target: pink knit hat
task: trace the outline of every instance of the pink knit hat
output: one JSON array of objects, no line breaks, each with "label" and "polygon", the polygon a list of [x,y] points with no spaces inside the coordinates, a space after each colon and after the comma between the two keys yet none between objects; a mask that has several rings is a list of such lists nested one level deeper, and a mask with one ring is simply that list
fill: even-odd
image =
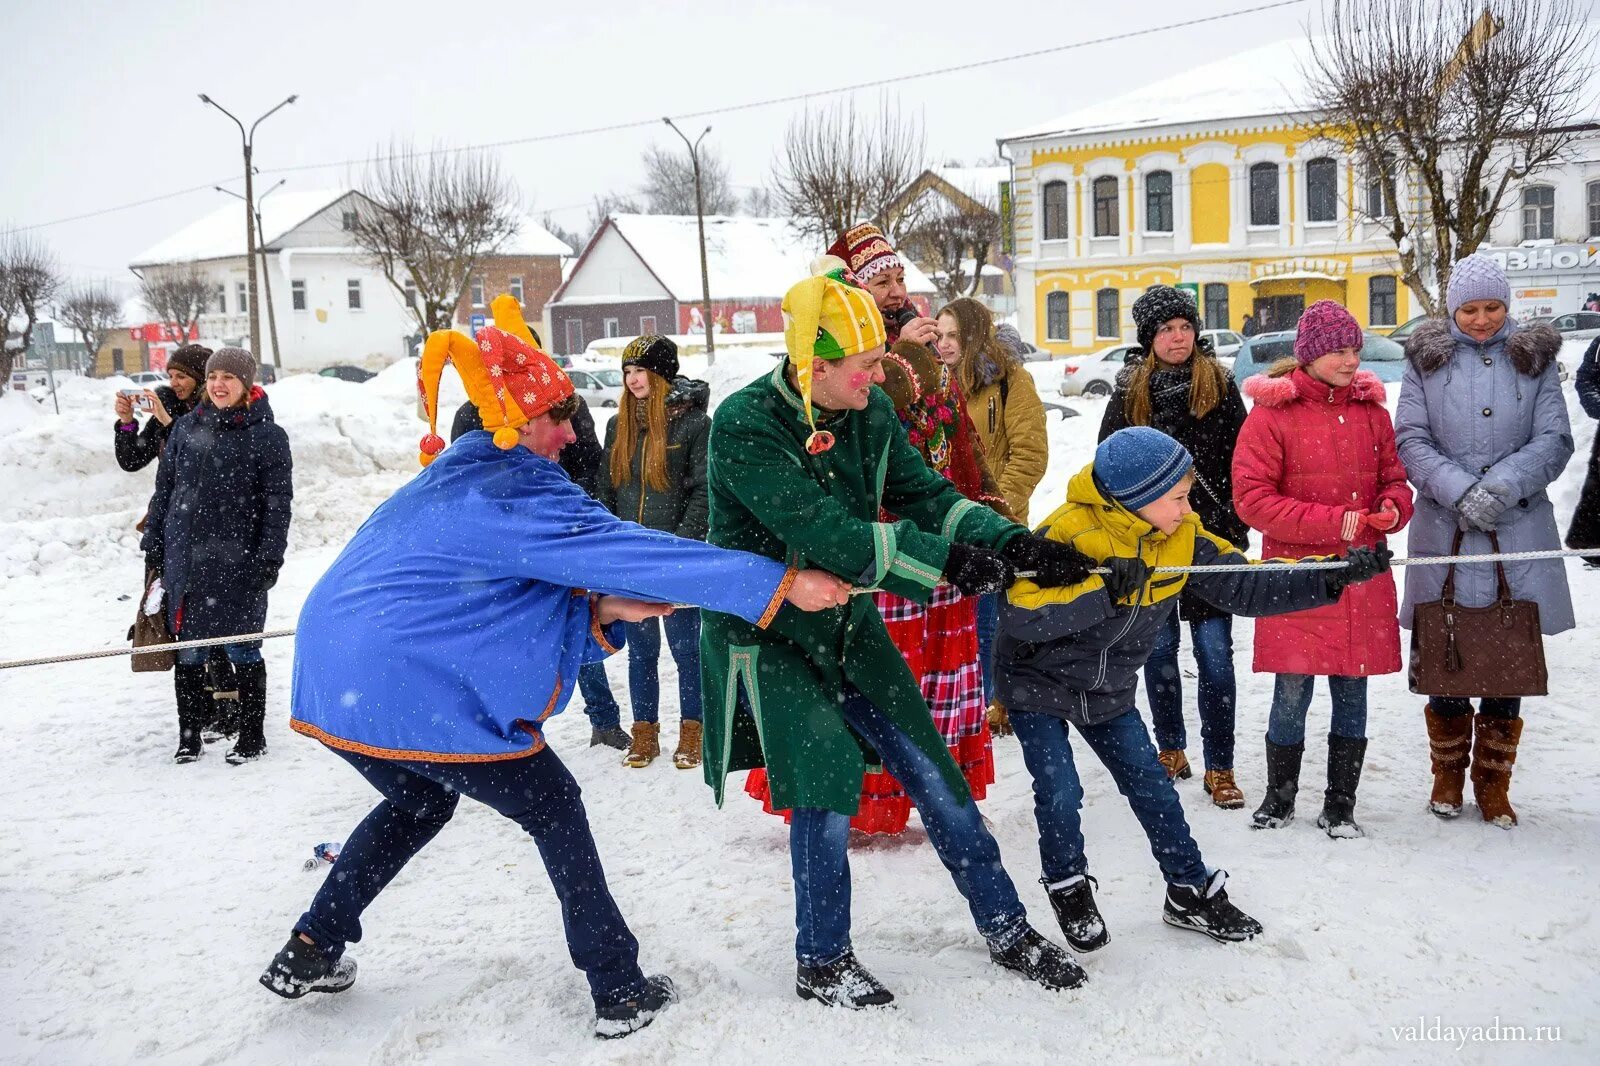
[{"label": "pink knit hat", "polygon": [[1349,311],[1335,301],[1323,300],[1315,303],[1304,311],[1298,320],[1294,349],[1295,358],[1302,367],[1331,352],[1347,347],[1362,348],[1364,336],[1359,325]]}]

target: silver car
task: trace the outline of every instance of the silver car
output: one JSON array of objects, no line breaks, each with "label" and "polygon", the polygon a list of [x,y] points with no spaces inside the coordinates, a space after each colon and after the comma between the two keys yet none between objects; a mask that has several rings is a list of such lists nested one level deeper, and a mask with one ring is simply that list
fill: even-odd
[{"label": "silver car", "polygon": [[623,387],[623,371],[614,368],[596,369],[567,368],[567,373],[577,394],[585,399],[591,408],[615,408],[619,406]]},{"label": "silver car", "polygon": [[1063,375],[1059,388],[1061,396],[1110,396],[1114,388],[1117,376],[1124,367],[1129,353],[1138,350],[1139,345],[1123,343],[1111,346],[1085,356],[1064,359]]},{"label": "silver car", "polygon": [[1231,361],[1237,354],[1244,343],[1245,338],[1235,331],[1224,329],[1214,329],[1201,332],[1201,337],[1211,341],[1214,355],[1220,359]]}]

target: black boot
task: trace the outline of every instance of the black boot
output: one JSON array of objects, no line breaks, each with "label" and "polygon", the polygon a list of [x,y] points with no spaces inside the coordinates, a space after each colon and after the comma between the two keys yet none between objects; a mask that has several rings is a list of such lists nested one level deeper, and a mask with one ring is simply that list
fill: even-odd
[{"label": "black boot", "polygon": [[1304,745],[1278,745],[1266,740],[1267,786],[1262,804],[1252,816],[1252,827],[1258,829],[1283,827],[1293,819]]},{"label": "black boot", "polygon": [[1331,839],[1364,837],[1364,832],[1354,818],[1357,791],[1367,745],[1366,738],[1348,738],[1329,734],[1328,740],[1328,783],[1322,812],[1317,823]]},{"label": "black boot", "polygon": [[1098,882],[1087,875],[1080,875],[1052,889],[1045,880],[1048,896],[1065,939],[1072,948],[1081,953],[1091,952],[1104,946],[1109,941],[1109,934],[1095,901],[1093,891]]},{"label": "black boot", "polygon": [[1042,936],[1024,921],[1020,933],[1016,934],[1004,948],[997,948],[993,941],[989,945],[991,960],[1001,966],[1018,973],[1052,991],[1077,988],[1087,981],[1087,975],[1065,951]]},{"label": "black boot", "polygon": [[207,718],[211,701],[205,686],[205,668],[199,665],[193,666],[178,664],[174,668],[174,685],[180,737],[174,761],[181,764],[195,761],[201,757],[202,751],[201,731]]},{"label": "black boot", "polygon": [[895,997],[859,963],[852,951],[847,951],[842,957],[828,964],[814,967],[801,964],[797,966],[796,993],[801,999],[816,1000],[828,1005],[856,1009],[891,1005]]},{"label": "black boot", "polygon": [[1162,918],[1168,925],[1198,931],[1220,942],[1235,942],[1251,939],[1264,931],[1262,925],[1230,903],[1225,887],[1227,876],[1225,871],[1218,870],[1210,874],[1203,886],[1168,885]]},{"label": "black boot", "polygon": [[266,753],[266,743],[264,735],[264,722],[266,698],[266,668],[264,662],[237,665],[239,689],[239,732],[235,746],[226,754],[226,761],[232,765],[238,765],[258,759]]},{"label": "black boot", "polygon": [[213,647],[204,668],[207,688],[210,698],[207,717],[201,732],[202,740],[209,744],[234,736],[238,730],[239,686],[237,672],[221,647]]},{"label": "black boot", "polygon": [[678,999],[674,984],[667,975],[654,975],[646,979],[646,990],[638,996],[614,1006],[597,1008],[595,1036],[604,1040],[620,1038],[649,1025],[672,1003]]},{"label": "black boot", "polygon": [[320,948],[303,940],[296,931],[259,977],[259,983],[276,994],[288,999],[297,999],[313,991],[336,993],[348,989],[355,981],[357,967],[354,960],[342,956],[333,960]]},{"label": "black boot", "polygon": [[628,750],[631,745],[630,735],[618,725],[604,728],[592,727],[589,747],[603,745],[619,750]]}]

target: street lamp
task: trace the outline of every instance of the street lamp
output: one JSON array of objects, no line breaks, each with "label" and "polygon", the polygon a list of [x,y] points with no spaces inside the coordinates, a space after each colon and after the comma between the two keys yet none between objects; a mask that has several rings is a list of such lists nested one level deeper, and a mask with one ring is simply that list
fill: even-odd
[{"label": "street lamp", "polygon": [[[264,248],[261,249],[263,295],[267,310],[273,367],[281,369],[278,338],[273,300],[270,283],[270,270],[266,270],[266,257]],[[259,197],[254,206],[254,223],[257,234],[262,234],[260,206],[271,193],[284,185],[288,179],[281,179]],[[215,190],[242,200],[242,195],[221,186],[214,186]]]},{"label": "street lamp", "polygon": [[673,122],[670,117],[664,117],[663,122],[683,140],[690,153],[695,187],[700,258],[702,278],[702,308],[708,366],[714,365],[714,340],[704,222],[704,205],[700,162],[698,156],[698,146],[711,129],[710,125],[691,143],[688,138]]},{"label": "street lamp", "polygon": [[[233,121],[240,130],[244,164],[247,244],[248,284],[250,309],[249,320],[252,353],[259,357],[260,351],[259,323],[257,294],[256,235],[252,157],[254,132],[263,121],[279,110],[297,100],[297,94],[291,95],[256,119],[247,130],[241,121],[206,94],[202,93],[198,95],[202,103],[215,108]],[[279,366],[277,354],[274,350],[274,367]]]}]

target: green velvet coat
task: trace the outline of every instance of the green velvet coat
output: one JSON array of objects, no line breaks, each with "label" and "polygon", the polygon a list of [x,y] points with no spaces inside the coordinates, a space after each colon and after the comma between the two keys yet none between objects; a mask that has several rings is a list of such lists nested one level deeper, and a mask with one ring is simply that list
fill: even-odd
[{"label": "green velvet coat", "polygon": [[[722,402],[713,417],[708,462],[710,543],[833,572],[863,589],[883,589],[926,604],[941,576],[952,540],[997,548],[1026,530],[967,498],[930,466],[909,442],[886,393],[874,389],[867,409],[818,415],[818,424],[835,434],[835,447],[814,457],[803,446],[810,431],[799,395],[786,378],[786,362]],[[934,724],[918,684],[892,642],[870,595],[856,595],[847,606],[808,614],[785,604],[763,629],[731,615],[705,611],[702,622],[701,655],[704,696],[704,774],[721,805],[728,773],[766,766],[774,808],[813,807],[855,814],[864,771],[877,758],[846,724],[839,710],[846,684],[852,685],[899,725],[936,764],[959,796],[969,791]],[[749,708],[741,712],[737,698],[742,686]],[[879,522],[881,510],[899,517],[895,522]]]}]

